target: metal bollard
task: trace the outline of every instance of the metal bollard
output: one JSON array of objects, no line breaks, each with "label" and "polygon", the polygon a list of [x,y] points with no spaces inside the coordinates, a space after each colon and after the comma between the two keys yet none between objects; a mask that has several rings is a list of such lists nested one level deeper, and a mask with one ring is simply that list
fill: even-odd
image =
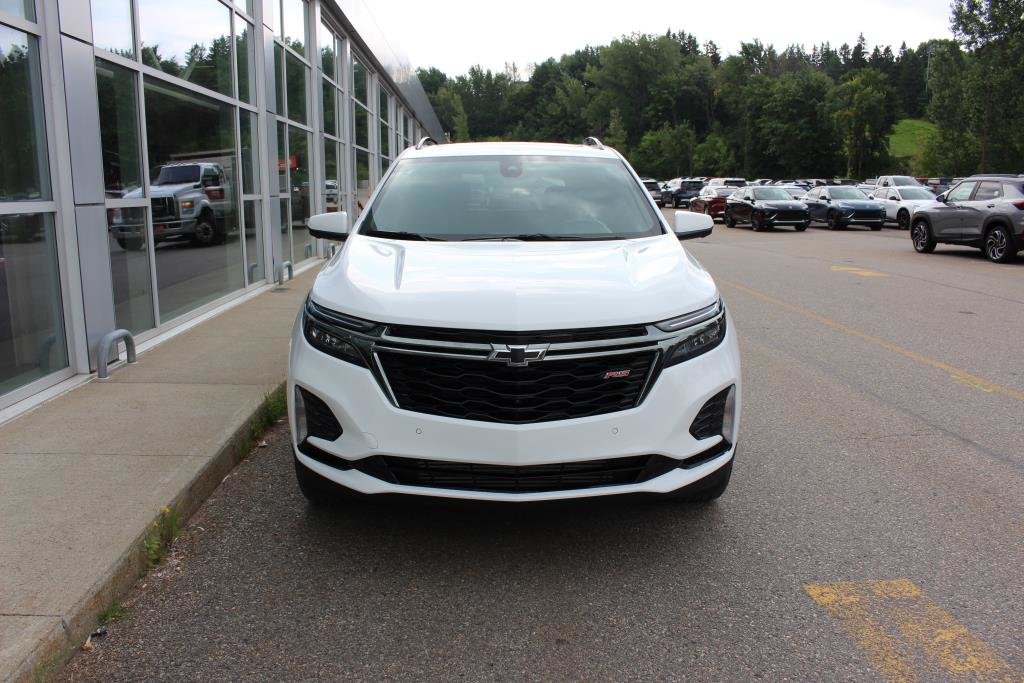
[{"label": "metal bollard", "polygon": [[293,267],[291,261],[283,261],[277,266],[275,279],[278,285],[280,286],[284,284],[284,273],[287,268],[289,280],[293,279]]},{"label": "metal bollard", "polygon": [[256,262],[251,262],[248,266],[248,285],[253,283],[254,274],[259,264]]},{"label": "metal bollard", "polygon": [[136,352],[134,339],[132,335],[128,330],[122,329],[117,329],[107,334],[100,340],[97,353],[97,375],[98,379],[106,379],[108,376],[108,362],[112,346],[122,339],[125,343],[128,363],[136,363]]},{"label": "metal bollard", "polygon": [[305,256],[307,259],[313,256],[314,250],[314,248],[312,244],[307,244],[305,247]]}]

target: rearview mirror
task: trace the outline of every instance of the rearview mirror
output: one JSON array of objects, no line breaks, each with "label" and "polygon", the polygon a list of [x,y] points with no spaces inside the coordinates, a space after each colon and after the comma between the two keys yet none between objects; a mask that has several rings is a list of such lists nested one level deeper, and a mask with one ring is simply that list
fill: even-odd
[{"label": "rearview mirror", "polygon": [[310,235],[319,238],[336,241],[345,241],[349,231],[349,222],[347,213],[343,211],[313,215],[308,220],[308,227]]},{"label": "rearview mirror", "polygon": [[709,215],[685,211],[676,211],[674,217],[674,233],[680,241],[704,237],[711,235],[714,225],[713,219]]}]

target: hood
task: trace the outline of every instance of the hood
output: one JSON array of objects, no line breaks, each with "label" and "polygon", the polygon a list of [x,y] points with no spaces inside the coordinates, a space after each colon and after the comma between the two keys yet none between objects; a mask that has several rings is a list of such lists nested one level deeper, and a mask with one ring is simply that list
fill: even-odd
[{"label": "hood", "polygon": [[918,208],[938,203],[933,199],[918,199],[914,200],[902,200],[899,206],[908,208],[912,211]]},{"label": "hood", "polygon": [[842,199],[833,201],[831,205],[838,208],[860,210],[882,210],[883,206],[880,201],[872,200],[861,200]]},{"label": "hood", "polygon": [[778,210],[803,210],[807,208],[805,204],[801,202],[793,200],[789,201],[785,200],[756,200],[756,206]]},{"label": "hood", "polygon": [[[181,183],[177,184],[151,185],[149,197],[170,197],[175,196],[183,190],[194,190],[196,183]],[[124,198],[138,198],[142,197],[142,190],[139,188],[124,195]]]},{"label": "hood", "polygon": [[656,322],[711,305],[719,294],[710,276],[671,234],[635,240],[604,242],[414,242],[357,236],[351,236],[342,250],[322,269],[312,289],[312,300],[330,309],[378,322],[471,329],[511,331],[562,329]]}]

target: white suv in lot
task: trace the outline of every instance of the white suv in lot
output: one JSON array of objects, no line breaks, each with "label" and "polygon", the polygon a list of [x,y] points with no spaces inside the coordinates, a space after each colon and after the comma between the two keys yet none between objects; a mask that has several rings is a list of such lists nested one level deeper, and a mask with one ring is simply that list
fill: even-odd
[{"label": "white suv in lot", "polygon": [[719,497],[730,480],[740,412],[740,357],[733,323],[708,272],[680,245],[680,240],[710,235],[713,225],[706,215],[677,211],[671,228],[625,159],[590,138],[584,145],[497,143],[421,145],[401,153],[351,230],[344,211],[313,216],[308,226],[314,236],[346,242],[319,274],[294,326],[289,363],[288,398],[297,477],[303,493],[313,502],[326,502],[338,495],[403,494],[505,501],[532,501],[632,493],[665,494],[696,503]]}]

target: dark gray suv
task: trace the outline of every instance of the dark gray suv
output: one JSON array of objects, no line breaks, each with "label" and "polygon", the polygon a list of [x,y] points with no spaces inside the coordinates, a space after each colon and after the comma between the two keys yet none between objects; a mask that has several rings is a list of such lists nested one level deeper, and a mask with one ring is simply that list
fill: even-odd
[{"label": "dark gray suv", "polygon": [[979,248],[990,261],[1004,263],[1014,260],[1018,252],[1024,249],[1024,175],[985,174],[972,176],[963,180],[945,193],[937,197],[935,202],[917,208],[913,214],[911,224],[911,238],[916,252],[927,253],[934,251],[937,243],[958,244]]}]

